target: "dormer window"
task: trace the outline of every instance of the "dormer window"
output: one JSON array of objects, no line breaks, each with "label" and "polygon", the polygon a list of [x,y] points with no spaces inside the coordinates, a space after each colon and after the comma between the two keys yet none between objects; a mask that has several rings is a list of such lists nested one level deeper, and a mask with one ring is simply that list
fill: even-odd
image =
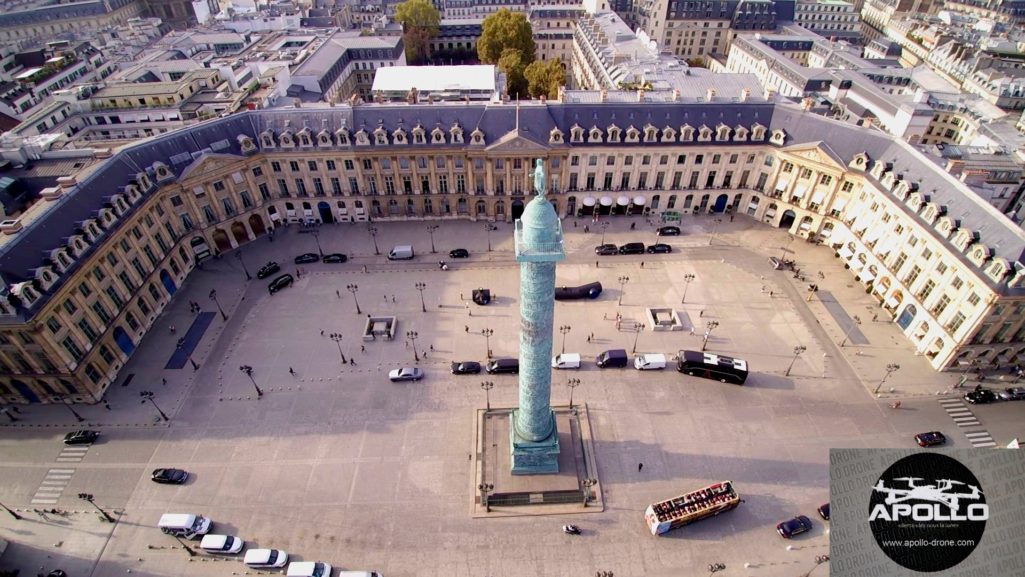
[{"label": "dormer window", "polygon": [[636,143],[639,141],[640,133],[635,127],[631,126],[626,129],[626,143]]},{"label": "dormer window", "polygon": [[602,131],[596,127],[592,127],[589,133],[588,143],[601,143],[603,138]]},{"label": "dormer window", "polygon": [[350,144],[349,135],[348,131],[343,128],[335,131],[335,137],[338,144],[343,146],[347,146]]},{"label": "dormer window", "polygon": [[698,131],[698,141],[703,142],[707,142],[712,140],[712,130],[708,126],[702,125]]},{"label": "dormer window", "polygon": [[294,147],[293,135],[290,131],[286,131],[281,134],[279,141],[279,145],[282,147]]},{"label": "dormer window", "polygon": [[330,133],[326,130],[322,130],[318,135],[318,145],[327,147],[331,145],[331,138]]},{"label": "dormer window", "polygon": [[740,142],[747,141],[749,132],[747,128],[739,125],[735,129],[734,140]]},{"label": "dormer window", "polygon": [[621,142],[622,136],[622,130],[614,124],[609,126],[607,130],[608,134],[608,141],[613,143],[617,143]]},{"label": "dormer window", "polygon": [[974,240],[974,235],[966,229],[961,229],[956,232],[951,240],[951,241],[956,247],[962,251],[965,251],[970,243]]},{"label": "dormer window", "polygon": [[387,133],[383,128],[379,127],[374,132],[375,140],[375,144],[380,145],[388,145]]},{"label": "dormer window", "polygon": [[773,131],[770,139],[770,143],[781,146],[785,143],[786,136],[787,136],[785,131],[781,129],[777,129]]},{"label": "dormer window", "polygon": [[563,135],[562,131],[557,128],[553,128],[550,132],[549,137],[549,143],[555,144],[559,144],[563,143]]},{"label": "dormer window", "polygon": [[471,133],[471,144],[476,145],[484,145],[484,133],[478,128]]},{"label": "dormer window", "polygon": [[[393,131],[393,144],[406,144],[407,140],[406,132],[400,128]],[[388,143],[385,140],[384,144]],[[380,141],[378,144],[382,144]]]},{"label": "dormer window", "polygon": [[766,131],[766,127],[756,123],[756,124],[752,126],[751,133],[751,141],[762,141],[765,139]]},{"label": "dormer window", "polygon": [[260,138],[261,142],[261,146],[265,148],[274,148],[276,145],[273,134],[270,130],[262,132]]},{"label": "dormer window", "polygon": [[300,146],[308,147],[312,144],[309,131],[305,129],[299,133],[299,140]]},{"label": "dormer window", "polygon": [[998,282],[1003,280],[1006,275],[1011,271],[1011,269],[1007,261],[1001,257],[997,257],[993,259],[993,261],[987,268],[987,273],[993,280]]},{"label": "dormer window", "polygon": [[456,143],[462,144],[464,141],[463,130],[458,124],[454,124],[449,130],[451,142]]},{"label": "dormer window", "polygon": [[671,127],[667,126],[662,129],[661,141],[664,143],[668,143],[675,142],[676,138],[676,131]]},{"label": "dormer window", "polygon": [[682,125],[680,133],[680,140],[684,142],[691,142],[694,140],[695,130],[692,126],[688,125]]},{"label": "dormer window", "polygon": [[445,144],[445,139],[444,132],[440,128],[436,128],[431,132],[432,140],[432,144]]},{"label": "dormer window", "polygon": [[413,144],[417,144],[419,145],[426,144],[426,138],[424,129],[419,125],[412,130]]},{"label": "dormer window", "polygon": [[369,137],[367,133],[364,129],[361,129],[355,133],[356,139],[356,145],[361,146],[370,145]]},{"label": "dormer window", "polygon": [[653,126],[649,124],[644,127],[644,142],[649,143],[657,142],[658,130]]},{"label": "dormer window", "polygon": [[578,125],[574,124],[571,128],[571,143],[583,143],[583,128]]},{"label": "dormer window", "polygon": [[716,129],[716,141],[728,141],[730,134],[730,128],[724,124],[720,124]]}]

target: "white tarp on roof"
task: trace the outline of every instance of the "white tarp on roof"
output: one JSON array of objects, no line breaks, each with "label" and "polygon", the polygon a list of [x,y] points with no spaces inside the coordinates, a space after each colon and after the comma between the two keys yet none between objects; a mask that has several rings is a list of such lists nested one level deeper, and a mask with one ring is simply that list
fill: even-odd
[{"label": "white tarp on roof", "polygon": [[418,92],[471,91],[496,91],[495,65],[466,65],[464,66],[400,66],[376,68],[372,92],[406,92],[415,87]]}]

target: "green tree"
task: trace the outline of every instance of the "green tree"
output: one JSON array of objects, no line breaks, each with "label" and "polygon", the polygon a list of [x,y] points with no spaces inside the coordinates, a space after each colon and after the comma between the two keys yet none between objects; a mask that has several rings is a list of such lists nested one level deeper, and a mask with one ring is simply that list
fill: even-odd
[{"label": "green tree", "polygon": [[525,68],[523,74],[527,84],[527,91],[531,97],[536,98],[543,96],[549,99],[558,98],[558,89],[566,83],[565,72],[560,60],[539,61],[535,60]]},{"label": "green tree", "polygon": [[527,89],[527,82],[524,76],[526,65],[521,51],[515,48],[506,48],[502,53],[498,61],[497,66],[506,76],[506,89],[510,98],[525,98],[528,96]]},{"label": "green tree", "polygon": [[403,38],[405,46],[407,62],[412,63],[424,62],[430,56],[430,40],[439,34],[440,13],[428,0],[407,0],[395,7],[395,20],[403,25]]},{"label": "green tree", "polygon": [[477,52],[479,60],[485,64],[498,64],[506,49],[515,49],[520,52],[524,67],[535,60],[535,45],[530,24],[524,14],[511,12],[507,9],[502,9],[484,19],[482,26],[482,33],[477,43]]}]

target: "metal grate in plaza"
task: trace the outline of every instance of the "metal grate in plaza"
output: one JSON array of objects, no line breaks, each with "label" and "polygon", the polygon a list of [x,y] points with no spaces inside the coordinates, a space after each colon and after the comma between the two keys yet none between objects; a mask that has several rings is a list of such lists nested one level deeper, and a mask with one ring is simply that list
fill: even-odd
[{"label": "metal grate in plaza", "polygon": [[939,400],[940,404],[959,427],[965,427],[980,426],[981,424],[972,412],[968,408],[960,398],[946,398]]}]

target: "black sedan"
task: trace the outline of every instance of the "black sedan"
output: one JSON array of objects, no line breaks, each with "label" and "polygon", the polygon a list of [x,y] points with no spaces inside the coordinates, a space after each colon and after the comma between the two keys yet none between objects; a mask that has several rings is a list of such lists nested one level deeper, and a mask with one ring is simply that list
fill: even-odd
[{"label": "black sedan", "polygon": [[470,253],[467,249],[461,248],[450,250],[449,254],[450,258],[468,258]]},{"label": "black sedan", "polygon": [[306,253],[295,257],[294,262],[296,264],[306,264],[311,263],[318,262],[320,259],[319,255],[315,253]]},{"label": "black sedan", "polygon": [[482,368],[480,363],[469,361],[463,362],[451,362],[451,374],[476,374],[480,373]]},{"label": "black sedan", "polygon": [[333,253],[322,256],[322,262],[327,263],[343,263],[347,262],[347,257],[345,254],[337,253]]},{"label": "black sedan", "polygon": [[823,519],[828,521],[830,518],[830,503],[826,503],[818,507],[817,511]]},{"label": "black sedan", "polygon": [[273,261],[269,262],[258,270],[257,274],[257,278],[262,279],[266,278],[280,271],[280,267],[278,263]]},{"label": "black sedan", "polygon": [[619,248],[614,244],[603,244],[595,247],[595,254],[600,256],[615,255],[619,254]]},{"label": "black sedan", "polygon": [[964,395],[964,400],[971,404],[986,404],[995,402],[999,400],[999,397],[992,390],[986,389],[981,389],[969,392]]},{"label": "black sedan", "polygon": [[926,447],[946,444],[946,437],[940,431],[934,431],[932,432],[927,432],[918,434],[914,437],[917,444],[921,447]]},{"label": "black sedan", "polygon": [[664,226],[659,228],[657,232],[659,236],[677,236],[681,234],[681,228],[674,226]]},{"label": "black sedan", "polygon": [[153,471],[151,475],[151,480],[160,484],[184,484],[187,480],[189,476],[188,472],[179,469],[169,468],[158,468]]},{"label": "black sedan", "polygon": [[90,430],[79,430],[81,431],[76,431],[66,434],[63,440],[64,444],[69,445],[91,444],[99,437],[99,432]]},{"label": "black sedan", "polygon": [[812,528],[811,520],[806,516],[800,515],[780,523],[776,527],[778,533],[785,539],[789,539],[796,535],[810,531]]},{"label": "black sedan", "polygon": [[651,254],[666,253],[671,253],[672,249],[671,245],[666,244],[662,243],[657,243],[647,247],[646,251]]}]

